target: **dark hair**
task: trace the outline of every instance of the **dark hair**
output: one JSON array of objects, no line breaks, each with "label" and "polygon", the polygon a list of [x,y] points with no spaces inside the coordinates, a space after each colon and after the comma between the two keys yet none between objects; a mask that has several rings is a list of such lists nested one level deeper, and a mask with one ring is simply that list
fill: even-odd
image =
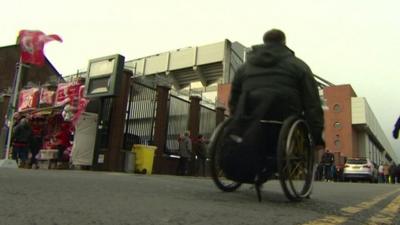
[{"label": "dark hair", "polygon": [[276,43],[285,44],[286,42],[286,38],[284,32],[278,29],[271,29],[264,34],[263,38],[263,42],[266,43]]}]

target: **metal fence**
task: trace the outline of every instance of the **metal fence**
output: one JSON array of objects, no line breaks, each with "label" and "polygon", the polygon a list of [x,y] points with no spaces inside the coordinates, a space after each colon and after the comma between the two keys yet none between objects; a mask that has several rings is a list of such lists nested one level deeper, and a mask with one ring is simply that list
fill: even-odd
[{"label": "metal fence", "polygon": [[[124,149],[130,150],[133,144],[151,144],[154,140],[154,133],[156,110],[156,89],[141,83],[135,81],[131,84],[127,107],[124,137]],[[165,153],[177,155],[179,152],[179,146],[178,139],[179,135],[188,129],[190,101],[184,99],[170,94],[168,100],[167,121],[166,139],[165,148]],[[215,127],[216,121],[216,111],[204,105],[200,105],[200,115],[199,134],[201,134],[209,139]]]},{"label": "metal fence", "polygon": [[125,128],[124,137],[124,149],[131,149],[133,144],[144,144],[153,142],[154,138],[155,111],[156,107],[156,91],[154,88],[135,82],[131,84],[128,100]]},{"label": "metal fence", "polygon": [[209,139],[216,126],[216,114],[215,110],[214,110],[202,105],[200,105],[200,116],[199,133],[208,139]]},{"label": "metal fence", "polygon": [[190,102],[188,101],[172,95],[170,95],[169,101],[168,124],[167,134],[166,147],[165,152],[168,154],[178,154],[179,148],[178,140],[179,134],[187,130],[188,128],[188,124],[189,110]]}]

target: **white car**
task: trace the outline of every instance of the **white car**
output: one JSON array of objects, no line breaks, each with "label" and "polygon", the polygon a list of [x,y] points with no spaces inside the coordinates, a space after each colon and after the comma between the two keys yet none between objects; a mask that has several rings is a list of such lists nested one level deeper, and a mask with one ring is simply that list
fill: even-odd
[{"label": "white car", "polygon": [[348,180],[361,180],[361,179],[370,181],[371,182],[376,182],[377,180],[378,175],[377,168],[373,162],[370,159],[366,158],[348,158],[344,166],[343,177],[345,181]]}]

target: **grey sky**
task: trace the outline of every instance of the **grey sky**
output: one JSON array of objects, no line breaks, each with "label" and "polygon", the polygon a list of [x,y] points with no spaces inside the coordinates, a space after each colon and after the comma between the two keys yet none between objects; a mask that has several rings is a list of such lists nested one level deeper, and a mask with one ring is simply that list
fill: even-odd
[{"label": "grey sky", "polygon": [[400,52],[400,0],[305,0],[299,1],[277,0],[236,0],[141,0],[71,0],[65,1],[35,0],[15,0],[3,2],[0,17],[0,46],[14,44],[18,31],[22,29],[38,29],[48,34],[54,33],[60,35],[65,41],[61,44],[56,42],[48,44],[45,51],[48,58],[63,75],[73,74],[79,69],[86,69],[88,59],[119,53],[129,59],[133,59],[178,48],[206,44],[221,41],[226,38],[232,41],[237,41],[247,46],[260,43],[263,32],[271,28],[279,28],[286,32],[288,46],[294,50],[296,54],[310,65],[314,73],[336,84],[351,84],[357,95],[366,98],[391,143],[400,157],[400,140],[393,140],[390,135],[393,125],[400,111],[398,84],[400,84],[400,70],[398,52]]}]

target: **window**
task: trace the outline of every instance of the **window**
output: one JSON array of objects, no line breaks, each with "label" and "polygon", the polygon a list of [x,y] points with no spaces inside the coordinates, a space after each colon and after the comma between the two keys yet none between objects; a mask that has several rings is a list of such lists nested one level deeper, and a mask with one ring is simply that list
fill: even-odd
[{"label": "window", "polygon": [[366,159],[358,158],[354,158],[352,159],[348,159],[346,163],[351,164],[367,164],[367,160]]},{"label": "window", "polygon": [[339,104],[335,104],[333,107],[334,112],[340,112],[341,110],[341,106]]},{"label": "window", "polygon": [[341,141],[339,140],[335,140],[334,143],[335,146],[338,150],[341,146]]},{"label": "window", "polygon": [[342,126],[340,122],[336,122],[335,121],[334,126],[336,129],[341,129],[342,127]]}]

